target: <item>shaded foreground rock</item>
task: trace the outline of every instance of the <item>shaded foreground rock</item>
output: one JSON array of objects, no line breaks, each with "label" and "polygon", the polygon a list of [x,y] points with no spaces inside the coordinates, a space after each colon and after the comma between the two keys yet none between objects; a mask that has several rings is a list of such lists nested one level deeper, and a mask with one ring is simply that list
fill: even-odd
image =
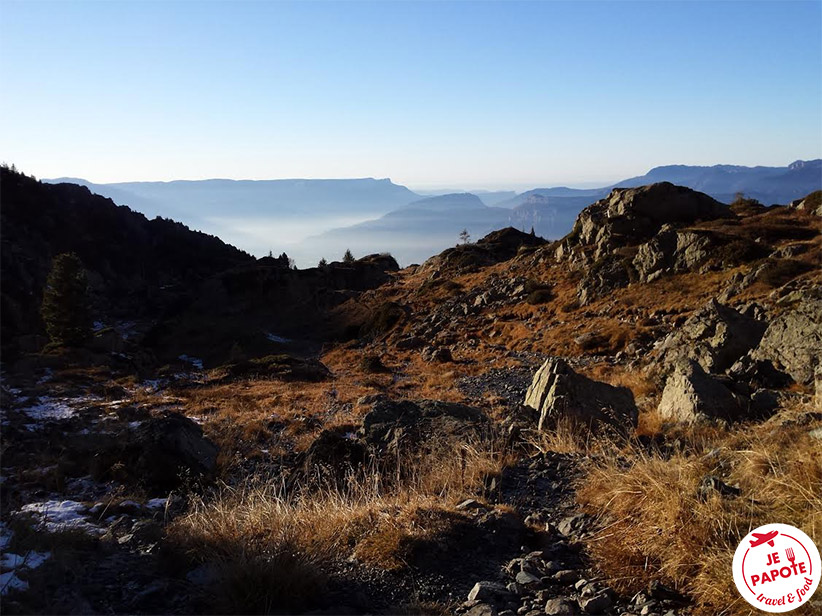
[{"label": "shaded foreground rock", "polygon": [[589,425],[604,424],[621,429],[626,429],[636,426],[638,413],[631,390],[623,387],[615,387],[606,383],[595,381],[577,373],[561,358],[549,358],[542,366],[535,375],[525,397],[525,405],[538,410],[540,414],[538,429],[546,429],[548,422],[563,418],[569,418],[580,423]]},{"label": "shaded foreground rock", "polygon": [[210,476],[215,472],[218,451],[218,447],[204,435],[201,427],[193,421],[177,413],[170,413],[164,417],[148,421],[138,429],[135,447],[140,451],[136,464],[139,475],[146,484],[160,489],[173,488],[178,485],[183,473]]},{"label": "shaded foreground rock", "polygon": [[466,405],[435,400],[405,401],[392,400],[384,396],[379,396],[373,403],[371,409],[363,419],[361,434],[364,440],[368,445],[382,448],[400,441],[413,442],[425,437],[441,439],[478,435],[489,422],[488,418],[481,410]]}]

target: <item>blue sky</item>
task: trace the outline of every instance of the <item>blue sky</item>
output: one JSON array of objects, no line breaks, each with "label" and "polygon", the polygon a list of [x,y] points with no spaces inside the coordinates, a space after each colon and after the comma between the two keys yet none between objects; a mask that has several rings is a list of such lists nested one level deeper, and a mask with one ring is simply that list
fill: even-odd
[{"label": "blue sky", "polygon": [[0,2],[0,158],[40,177],[75,176],[99,182],[210,178],[387,177],[412,187],[526,188],[538,185],[608,183],[666,163],[785,165],[796,159],[822,157],[822,2],[326,2]]}]

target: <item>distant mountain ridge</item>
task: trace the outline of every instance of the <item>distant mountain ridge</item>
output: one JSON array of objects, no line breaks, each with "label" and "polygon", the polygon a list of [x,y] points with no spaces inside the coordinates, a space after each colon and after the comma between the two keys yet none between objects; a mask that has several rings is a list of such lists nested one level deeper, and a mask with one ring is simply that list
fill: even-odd
[{"label": "distant mountain ridge", "polygon": [[363,178],[355,179],[298,179],[252,180],[215,179],[199,180],[177,180],[166,182],[131,182],[98,184],[75,178],[44,179],[48,183],[73,183],[85,186],[97,194],[111,198],[140,211],[148,216],[182,216],[186,218],[246,214],[261,214],[260,207],[284,216],[307,216],[306,208],[310,208],[316,214],[342,211],[378,214],[421,198],[415,193],[386,179]]},{"label": "distant mountain ridge", "polygon": [[[321,258],[338,258],[347,247],[359,255],[385,251],[394,254],[401,263],[419,262],[456,242],[458,233],[465,228],[475,238],[509,225],[553,240],[569,232],[578,213],[586,206],[606,196],[614,187],[630,188],[665,181],[703,192],[727,204],[740,192],[767,205],[776,203],[785,204],[822,188],[822,159],[798,160],[784,167],[725,165],[702,166],[664,165],[606,187],[587,189],[560,187],[534,188],[511,197],[509,192],[440,194],[426,198],[387,179],[271,180],[208,180],[98,184],[75,179],[71,181],[150,216],[173,217],[257,254],[287,250],[302,267],[312,265]],[[301,225],[293,232],[289,224]]]}]

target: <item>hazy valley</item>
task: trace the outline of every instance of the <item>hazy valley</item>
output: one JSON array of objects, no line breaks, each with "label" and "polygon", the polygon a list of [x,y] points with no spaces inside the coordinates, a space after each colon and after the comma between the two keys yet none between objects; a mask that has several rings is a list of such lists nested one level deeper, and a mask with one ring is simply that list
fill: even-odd
[{"label": "hazy valley", "polygon": [[818,189],[822,172],[822,160],[797,161],[785,167],[749,167],[730,165],[703,167],[676,165],[655,168],[644,175],[630,178],[599,189],[537,188],[520,193],[451,193],[423,196],[386,179],[221,181],[217,180],[96,184],[69,178],[46,180],[51,183],[70,181],[152,218],[160,216],[180,221],[192,228],[211,234],[256,256],[285,252],[301,267],[312,267],[321,259],[338,260],[348,248],[359,256],[390,251],[402,266],[418,263],[455,243],[464,228],[475,240],[496,229],[509,226],[555,240],[569,232],[580,210],[617,187],[632,187],[664,181],[696,189],[728,204],[741,192],[765,204],[788,203]]}]

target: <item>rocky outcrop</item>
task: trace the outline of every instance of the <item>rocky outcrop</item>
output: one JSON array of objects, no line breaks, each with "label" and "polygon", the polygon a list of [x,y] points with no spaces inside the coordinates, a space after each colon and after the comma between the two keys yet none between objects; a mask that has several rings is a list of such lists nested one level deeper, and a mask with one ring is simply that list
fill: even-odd
[{"label": "rocky outcrop", "polygon": [[682,423],[694,423],[704,420],[713,420],[720,419],[728,421],[739,419],[743,411],[743,407],[738,399],[728,388],[705,372],[697,361],[691,360],[683,360],[676,365],[673,373],[668,377],[658,409],[659,416],[664,420]]},{"label": "rocky outcrop", "polygon": [[789,207],[802,211],[806,211],[818,216],[822,217],[822,191],[815,191],[803,198],[792,201],[789,205]]},{"label": "rocky outcrop", "polygon": [[734,215],[727,206],[702,193],[668,183],[661,183],[630,189],[614,189],[609,196],[585,208],[578,217],[572,232],[556,245],[553,252],[556,259],[586,270],[578,289],[578,298],[583,305],[598,296],[636,280],[649,281],[667,271],[686,271],[701,265],[707,260],[712,242],[712,234],[688,230],[677,230],[675,226]]},{"label": "rocky outcrop", "polygon": [[625,429],[636,426],[638,413],[632,393],[626,388],[612,386],[606,383],[595,381],[577,373],[561,358],[549,358],[536,373],[530,386],[527,391],[524,404],[540,412],[538,428],[542,430],[547,428],[550,423],[561,418],[568,418],[579,423],[594,426],[603,424],[621,429]]},{"label": "rocky outcrop", "polygon": [[531,249],[547,244],[546,240],[540,237],[523,232],[509,227],[492,232],[475,243],[462,244],[446,250],[424,262],[418,271],[438,274],[444,271],[469,271],[495,264],[512,258],[517,255],[520,250]]},{"label": "rocky outcrop", "polygon": [[663,365],[669,367],[684,359],[695,359],[703,369],[710,373],[720,373],[728,369],[740,358],[759,343],[766,328],[765,323],[711,299],[706,306],[696,312],[679,328],[665,338],[659,348]]},{"label": "rocky outcrop", "polygon": [[711,234],[691,231],[678,231],[666,225],[656,236],[649,241],[639,246],[638,251],[632,262],[641,281],[648,283],[667,271],[677,273],[694,269],[706,261],[713,243]]},{"label": "rocky outcrop", "polygon": [[579,216],[572,233],[580,244],[595,245],[594,258],[598,258],[616,248],[634,244],[655,234],[664,224],[691,223],[697,221],[733,216],[727,206],[702,193],[666,182],[636,188],[624,189],[614,189],[609,196],[584,209]]},{"label": "rocky outcrop", "polygon": [[795,306],[771,321],[758,346],[752,354],[753,359],[763,359],[772,361],[776,366],[781,367],[798,383],[808,385],[813,382],[815,373],[822,361],[822,294],[817,290],[805,290],[797,294],[797,302]]}]

